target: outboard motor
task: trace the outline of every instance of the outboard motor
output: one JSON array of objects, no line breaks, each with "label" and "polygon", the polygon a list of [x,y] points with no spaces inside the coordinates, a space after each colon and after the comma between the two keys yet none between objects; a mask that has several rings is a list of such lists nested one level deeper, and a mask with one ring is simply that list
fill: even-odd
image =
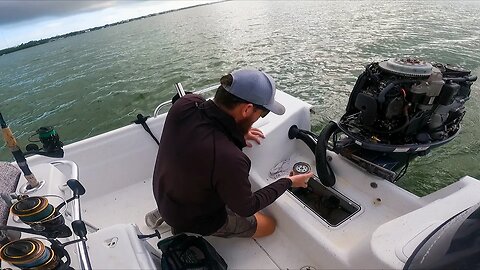
[{"label": "outboard motor", "polygon": [[[471,84],[478,78],[470,75],[470,71],[437,63],[432,63],[411,59],[393,59],[370,64],[359,77],[350,97],[345,114],[339,122],[339,127],[362,141],[385,145],[411,148],[420,144],[433,144],[444,143],[456,135],[460,128],[460,123],[465,112],[464,104],[469,98]],[[384,150],[381,146],[373,149]]]},{"label": "outboard motor", "polygon": [[[345,113],[337,123],[330,122],[316,139],[315,153],[317,164],[317,171],[323,184],[331,187],[335,182],[335,178],[326,160],[326,151],[328,146],[333,151],[344,156],[369,172],[390,181],[395,182],[405,174],[410,160],[426,154],[432,149],[451,141],[460,131],[460,124],[465,113],[465,103],[469,98],[471,86],[478,77],[471,75],[470,71],[459,67],[407,58],[408,59],[392,59],[367,65],[365,71],[359,76],[350,96]],[[312,145],[312,141],[307,140],[307,145]],[[293,133],[303,133],[301,130]],[[303,136],[290,136],[298,138]]]}]

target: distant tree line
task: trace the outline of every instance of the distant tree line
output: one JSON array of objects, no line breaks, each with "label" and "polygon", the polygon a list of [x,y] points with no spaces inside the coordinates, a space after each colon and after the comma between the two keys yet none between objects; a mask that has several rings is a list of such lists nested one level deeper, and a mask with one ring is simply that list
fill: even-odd
[{"label": "distant tree line", "polygon": [[175,11],[177,11],[199,6],[208,5],[214,3],[206,3],[208,4],[203,4],[190,7],[181,8],[179,9],[161,12],[142,16],[113,23],[87,29],[73,32],[61,35],[58,35],[54,37],[38,40],[30,41],[26,43],[23,43],[17,46],[4,49],[0,50],[0,56],[6,54],[25,49],[31,47],[54,41],[59,39],[68,37],[97,30],[104,28],[121,24],[150,17]]}]

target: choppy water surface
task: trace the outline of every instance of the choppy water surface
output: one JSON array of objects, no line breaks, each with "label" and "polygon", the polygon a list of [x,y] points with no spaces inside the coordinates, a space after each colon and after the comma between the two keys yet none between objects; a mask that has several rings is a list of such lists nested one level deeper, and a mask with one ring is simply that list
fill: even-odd
[{"label": "choppy water surface", "polygon": [[[29,135],[40,126],[54,125],[65,143],[70,143],[123,126],[131,122],[137,113],[151,114],[156,105],[172,97],[174,82],[182,82],[186,89],[200,88],[216,83],[220,76],[240,67],[262,68],[277,80],[278,88],[312,103],[318,113],[313,116],[314,131],[318,132],[331,119],[337,119],[343,113],[351,90],[357,77],[367,63],[393,57],[414,56],[436,61],[462,65],[480,76],[480,2],[371,2],[269,1],[263,2],[243,1],[239,2],[225,2],[161,15],[60,40],[0,57],[0,109],[22,145],[26,146]],[[462,134],[451,143],[412,163],[408,173],[398,184],[417,194],[422,195],[444,186],[467,174],[480,179],[480,142],[480,81],[473,86]],[[0,152],[1,160],[10,160],[9,152],[3,147]]]}]

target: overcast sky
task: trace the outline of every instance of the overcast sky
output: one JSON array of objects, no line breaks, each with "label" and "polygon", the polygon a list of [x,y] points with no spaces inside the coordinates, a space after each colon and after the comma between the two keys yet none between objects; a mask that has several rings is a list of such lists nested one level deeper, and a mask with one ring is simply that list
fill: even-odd
[{"label": "overcast sky", "polygon": [[86,1],[74,0],[67,1],[63,0],[45,1],[41,0],[29,1],[10,1],[0,0],[0,49],[11,47],[33,40],[37,40],[71,32],[90,28],[141,16],[149,14],[212,2],[216,2],[217,0],[175,1],[155,1],[151,0],[135,1],[120,1],[116,0],[104,1]]}]

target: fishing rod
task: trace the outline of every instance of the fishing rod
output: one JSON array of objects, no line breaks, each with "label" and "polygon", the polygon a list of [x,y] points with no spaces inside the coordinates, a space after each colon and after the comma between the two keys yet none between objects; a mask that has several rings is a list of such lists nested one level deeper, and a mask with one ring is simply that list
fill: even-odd
[{"label": "fishing rod", "polygon": [[24,174],[25,178],[28,182],[27,189],[32,189],[38,187],[40,183],[35,176],[31,171],[27,163],[24,155],[20,148],[17,144],[16,140],[7,124],[4,119],[0,112],[0,125],[2,129],[2,134],[7,146],[10,150],[13,156],[19,167]]}]

